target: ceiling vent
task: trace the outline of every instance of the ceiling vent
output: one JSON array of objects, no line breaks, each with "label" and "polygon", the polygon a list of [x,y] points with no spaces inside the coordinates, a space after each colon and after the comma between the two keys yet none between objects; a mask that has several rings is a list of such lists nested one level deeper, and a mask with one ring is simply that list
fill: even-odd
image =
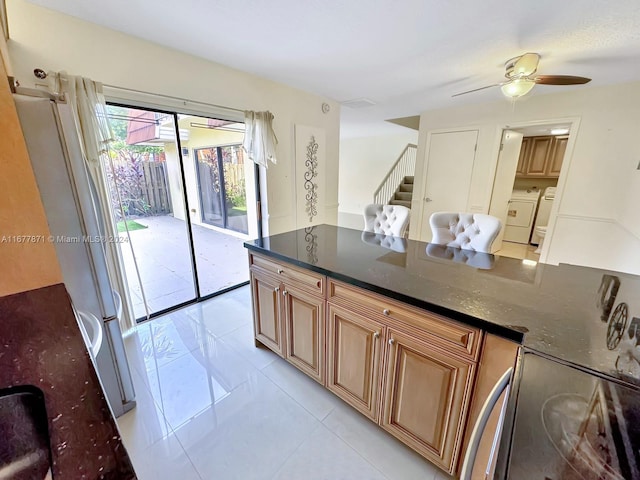
[{"label": "ceiling vent", "polygon": [[377,104],[373,101],[366,98],[360,98],[339,102],[344,106],[355,109],[366,108]]}]

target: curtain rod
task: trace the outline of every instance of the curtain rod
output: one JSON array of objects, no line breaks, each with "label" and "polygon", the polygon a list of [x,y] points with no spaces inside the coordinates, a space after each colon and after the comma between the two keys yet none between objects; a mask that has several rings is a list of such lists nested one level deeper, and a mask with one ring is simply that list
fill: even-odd
[{"label": "curtain rod", "polygon": [[244,110],[206,102],[197,101],[169,95],[155,93],[134,89],[108,84],[104,83],[102,86],[118,90],[126,91],[145,95],[161,97],[182,102],[186,105],[189,104],[195,104],[218,108],[226,110],[234,111],[239,112],[244,114]]}]

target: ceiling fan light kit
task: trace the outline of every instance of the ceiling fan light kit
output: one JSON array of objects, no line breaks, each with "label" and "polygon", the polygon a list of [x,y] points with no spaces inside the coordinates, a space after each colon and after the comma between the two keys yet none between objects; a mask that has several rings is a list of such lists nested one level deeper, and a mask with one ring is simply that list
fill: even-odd
[{"label": "ceiling fan light kit", "polygon": [[508,81],[471,90],[453,95],[453,97],[497,86],[501,88],[502,93],[507,97],[513,99],[523,96],[530,92],[536,84],[555,85],[573,85],[589,83],[590,78],[565,75],[535,75],[540,59],[540,54],[530,52],[508,60],[505,64],[505,76]]}]

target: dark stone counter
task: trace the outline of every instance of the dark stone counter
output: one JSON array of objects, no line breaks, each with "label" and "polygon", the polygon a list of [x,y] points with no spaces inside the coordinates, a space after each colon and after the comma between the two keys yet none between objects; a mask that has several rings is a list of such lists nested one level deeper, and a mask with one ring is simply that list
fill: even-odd
[{"label": "dark stone counter", "polygon": [[[0,298],[0,468],[21,469],[10,478],[42,478],[51,464],[54,479],[106,479],[131,480],[136,478],[131,462],[123,445],[73,313],[69,297],[63,284],[51,286]],[[34,465],[27,471],[21,466],[26,458]]]},{"label": "dark stone counter", "polygon": [[407,303],[484,329],[489,332],[521,343],[524,347],[551,357],[636,385],[640,384],[640,364],[635,357],[636,345],[640,337],[640,277],[596,269],[566,265],[554,266],[443,247],[420,242],[376,235],[339,227],[322,225],[244,243],[248,249],[265,254]]}]

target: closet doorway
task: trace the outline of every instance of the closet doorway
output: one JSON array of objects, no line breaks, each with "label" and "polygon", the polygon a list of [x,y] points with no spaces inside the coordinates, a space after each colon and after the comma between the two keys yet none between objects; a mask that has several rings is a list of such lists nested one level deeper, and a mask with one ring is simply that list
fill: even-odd
[{"label": "closet doorway", "polygon": [[104,168],[111,195],[111,208],[121,240],[119,245],[133,312],[139,322],[248,283],[249,273],[243,241],[260,237],[257,206],[259,201],[258,168],[245,158],[241,145],[244,135],[244,124],[234,120],[198,116],[119,104],[108,104],[108,112],[115,139],[111,147],[110,158]]}]

